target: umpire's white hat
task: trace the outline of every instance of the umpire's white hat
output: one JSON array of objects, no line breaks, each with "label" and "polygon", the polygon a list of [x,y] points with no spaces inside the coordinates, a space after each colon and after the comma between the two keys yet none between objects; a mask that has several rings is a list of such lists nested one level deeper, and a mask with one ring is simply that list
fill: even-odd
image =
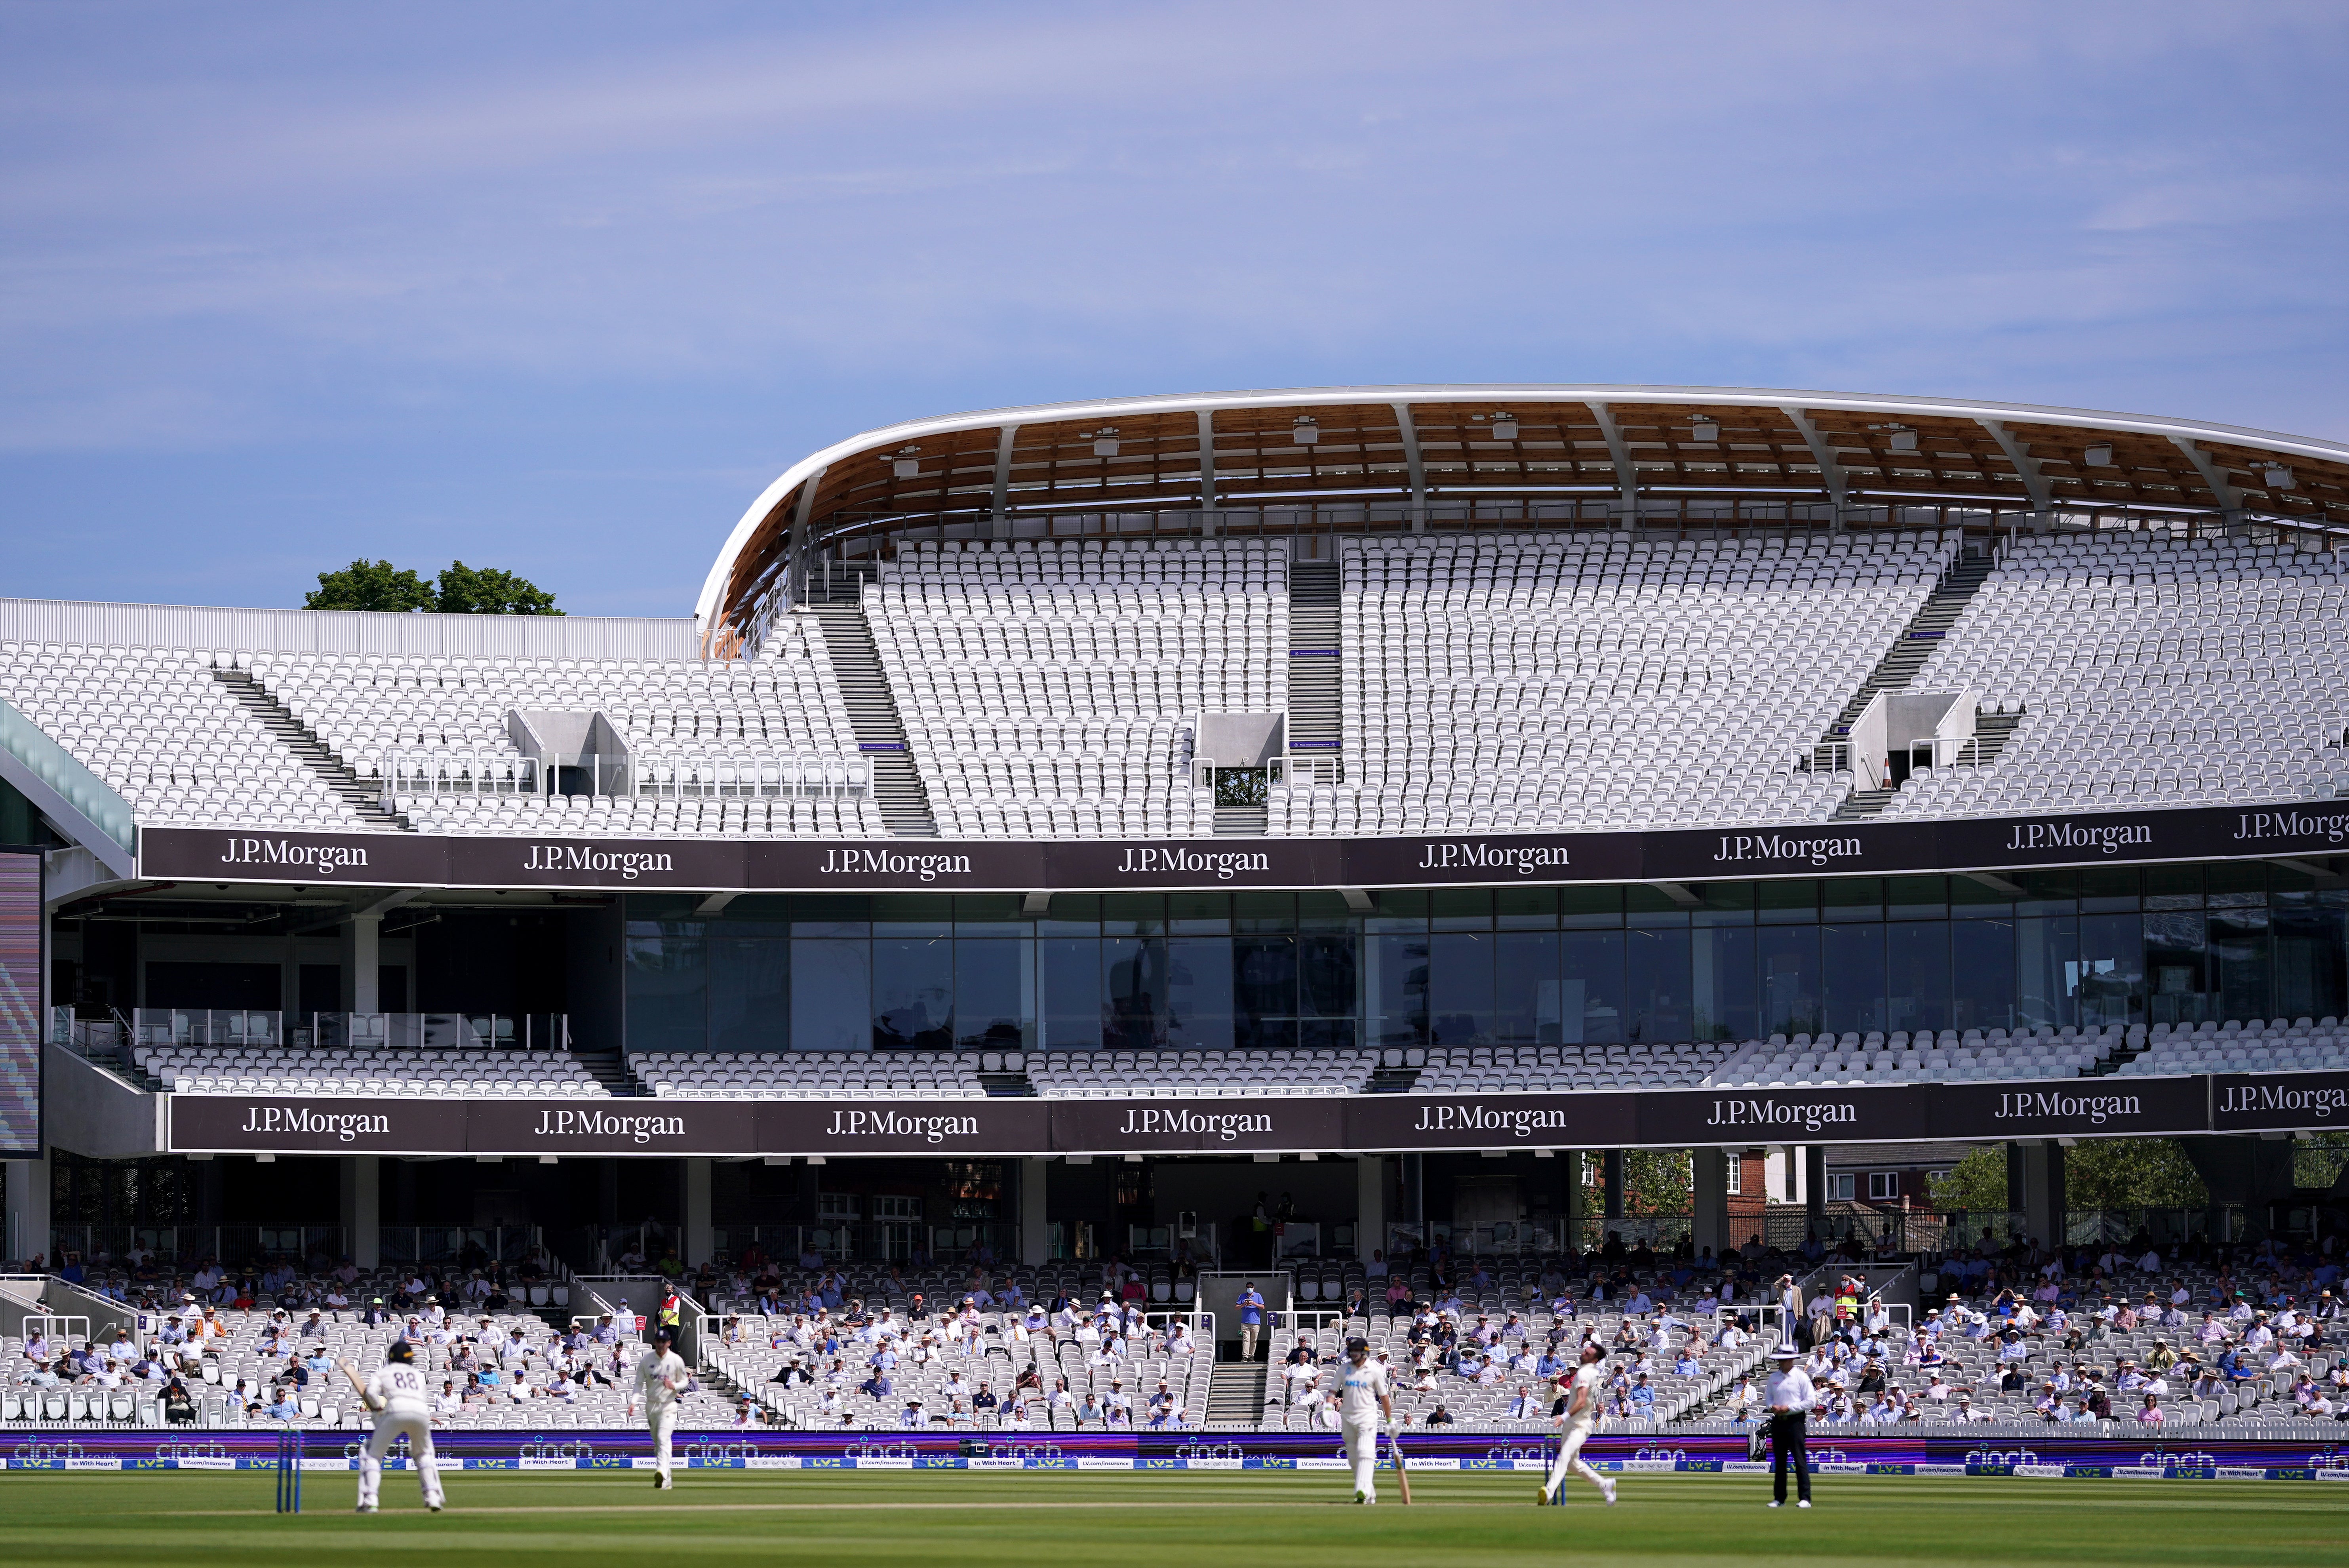
[{"label": "umpire's white hat", "polygon": [[1783,1360],[1798,1358],[1801,1353],[1796,1346],[1790,1344],[1782,1344],[1774,1353],[1774,1358]]}]

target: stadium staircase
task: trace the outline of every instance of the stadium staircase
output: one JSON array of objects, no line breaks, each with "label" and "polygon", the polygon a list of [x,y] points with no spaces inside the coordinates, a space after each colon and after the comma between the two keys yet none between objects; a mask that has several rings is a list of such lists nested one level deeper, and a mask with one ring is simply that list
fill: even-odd
[{"label": "stadium staircase", "polygon": [[910,757],[907,738],[861,603],[837,599],[812,602],[809,611],[817,620],[860,753],[871,769],[874,802],[891,834],[903,838],[936,838],[938,832],[926,789]]},{"label": "stadium staircase", "polygon": [[1263,1419],[1269,1364],[1264,1359],[1247,1361],[1218,1359],[1213,1370],[1206,1416],[1209,1425],[1256,1425]]},{"label": "stadium staircase", "polygon": [[[1944,577],[1829,727],[1821,744],[1839,744],[1848,739],[1852,727],[1879,692],[1904,692],[1996,565],[1992,555],[1963,555]],[[1897,789],[1856,789],[1837,808],[1834,820],[1860,820],[1878,816],[1897,792]],[[1987,765],[2012,729],[2011,721],[1997,734],[1995,745],[1985,742],[1979,765]],[[1986,721],[1978,719],[1978,732],[1988,727]]]},{"label": "stadium staircase", "polygon": [[1342,638],[1340,567],[1335,562],[1304,562],[1292,564],[1289,576],[1289,651],[1287,744],[1290,754],[1299,759],[1327,758],[1338,761],[1340,773],[1330,782],[1343,782],[1341,703]]},{"label": "stadium staircase", "polygon": [[214,677],[230,687],[236,699],[309,770],[323,779],[343,803],[367,826],[413,831],[407,817],[385,810],[376,793],[361,784],[353,769],[262,685],[242,668],[214,669]]},{"label": "stadium staircase", "polygon": [[616,1098],[647,1097],[651,1092],[628,1068],[621,1050],[616,1047],[598,1049],[583,1048],[574,1045],[571,1048],[571,1056]]}]

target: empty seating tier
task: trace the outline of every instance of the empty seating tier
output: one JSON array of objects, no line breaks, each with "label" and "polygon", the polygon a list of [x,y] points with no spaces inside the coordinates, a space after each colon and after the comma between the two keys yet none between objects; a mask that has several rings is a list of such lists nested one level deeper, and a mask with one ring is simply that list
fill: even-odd
[{"label": "empty seating tier", "polygon": [[943,835],[949,837],[1107,837],[1202,834],[1213,828],[1213,794],[1190,781],[1193,727],[1203,712],[1283,713],[1287,703],[1287,552],[1261,542],[1032,542],[971,548],[913,544],[865,591],[868,619]]}]

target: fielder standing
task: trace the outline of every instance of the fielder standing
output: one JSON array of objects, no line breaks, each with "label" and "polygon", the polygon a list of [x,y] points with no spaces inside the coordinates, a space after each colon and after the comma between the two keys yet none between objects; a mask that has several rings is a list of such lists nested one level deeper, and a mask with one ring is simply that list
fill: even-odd
[{"label": "fielder standing", "polygon": [[430,1396],[423,1375],[414,1367],[414,1346],[403,1338],[388,1346],[384,1362],[362,1384],[354,1363],[345,1360],[342,1371],[374,1416],[373,1433],[360,1449],[357,1512],[378,1512],[383,1460],[401,1436],[409,1438],[411,1460],[418,1468],[423,1501],[435,1513],[445,1506],[432,1439]]},{"label": "fielder standing", "polygon": [[672,1489],[671,1443],[677,1415],[677,1405],[689,1376],[684,1364],[672,1349],[674,1332],[664,1324],[653,1329],[650,1346],[638,1365],[635,1389],[631,1396],[629,1412],[632,1418],[640,1402],[645,1409],[657,1463],[656,1490]]},{"label": "fielder standing", "polygon": [[1546,1504],[1562,1501],[1559,1492],[1569,1471],[1579,1475],[1599,1489],[1608,1506],[1617,1502],[1616,1483],[1601,1475],[1579,1457],[1580,1449],[1594,1428],[1601,1402],[1599,1388],[1604,1351],[1598,1345],[1586,1342],[1581,1350],[1578,1367],[1557,1382],[1564,1406],[1553,1417],[1560,1430],[1560,1450],[1542,1486],[1538,1502]]},{"label": "fielder standing", "polygon": [[1382,1425],[1392,1426],[1393,1418],[1391,1387],[1387,1367],[1370,1359],[1368,1341],[1361,1336],[1349,1339],[1339,1413],[1344,1445],[1353,1470],[1357,1504],[1374,1504],[1378,1435]]}]

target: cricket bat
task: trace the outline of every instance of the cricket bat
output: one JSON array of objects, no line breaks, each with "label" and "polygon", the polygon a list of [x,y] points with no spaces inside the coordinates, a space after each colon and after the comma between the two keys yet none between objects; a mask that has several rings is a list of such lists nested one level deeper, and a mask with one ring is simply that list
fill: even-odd
[{"label": "cricket bat", "polygon": [[354,1391],[361,1399],[363,1407],[367,1404],[366,1388],[354,1363],[347,1359],[338,1364],[338,1368]]},{"label": "cricket bat", "polygon": [[1409,1506],[1412,1501],[1406,1461],[1399,1442],[1399,1424],[1389,1429],[1389,1444],[1397,1472],[1398,1490],[1402,1505]]}]

